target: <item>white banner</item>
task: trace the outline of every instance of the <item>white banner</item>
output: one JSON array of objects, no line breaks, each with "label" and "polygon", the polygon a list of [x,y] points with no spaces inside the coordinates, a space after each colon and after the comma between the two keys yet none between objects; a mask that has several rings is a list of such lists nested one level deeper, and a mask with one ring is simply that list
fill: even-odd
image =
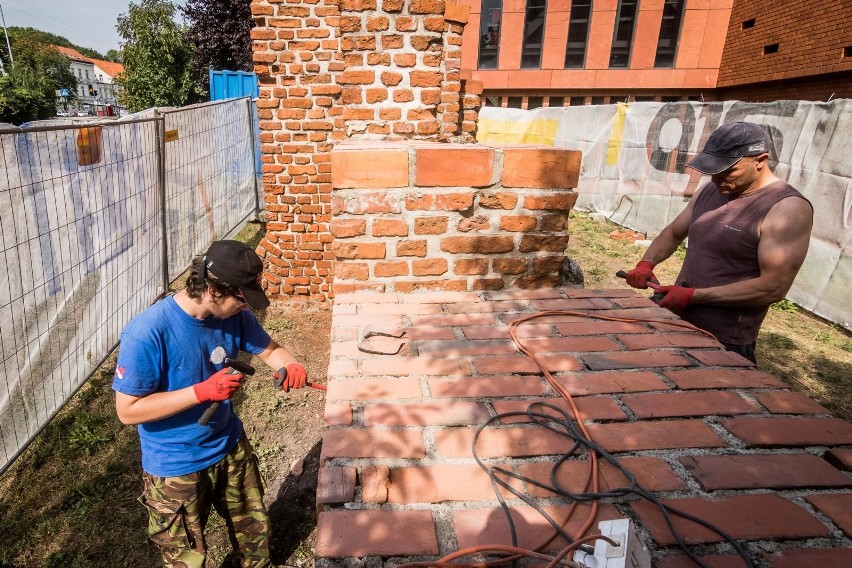
[{"label": "white banner", "polygon": [[852,166],[852,100],[840,99],[825,103],[805,101],[780,101],[769,103],[749,103],[734,101],[711,103],[688,102],[660,103],[647,102],[611,105],[537,109],[530,111],[485,106],[480,113],[477,138],[483,144],[537,144],[580,150],[583,155],[577,207],[607,214],[613,221],[653,237],[683,209],[690,196],[710,178],[684,167],[719,125],[743,119],[767,126],[776,147],[771,157],[775,173],[802,192],[814,205],[815,219],[809,253],[788,297],[812,312],[852,330],[852,303],[847,298],[851,275]]}]

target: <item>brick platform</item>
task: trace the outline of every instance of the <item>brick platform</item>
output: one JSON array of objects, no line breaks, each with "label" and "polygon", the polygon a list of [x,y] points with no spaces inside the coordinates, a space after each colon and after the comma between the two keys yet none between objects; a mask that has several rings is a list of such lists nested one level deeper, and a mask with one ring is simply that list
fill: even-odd
[{"label": "brick platform", "polygon": [[[678,319],[631,290],[546,289],[511,292],[392,294],[342,294],[335,299],[331,356],[318,496],[319,515],[316,560],[318,566],[349,565],[354,558],[368,558],[367,566],[435,558],[475,544],[510,543],[508,525],[487,476],[473,460],[471,445],[477,425],[498,414],[523,410],[540,399],[568,408],[530,360],[515,348],[508,334],[509,321],[545,310],[577,310],[609,316],[664,320],[656,322],[629,323],[553,315],[518,327],[523,343],[542,358],[559,382],[573,395],[592,438],[615,456],[664,502],[709,521],[744,542],[759,567],[852,566],[852,457],[852,424],[833,416],[824,408],[699,333],[670,325]],[[498,421],[479,435],[476,452],[485,461],[546,482],[552,465],[571,442],[519,415]],[[658,567],[693,566],[681,556],[656,507],[635,497],[601,502],[597,520],[628,516],[636,521]],[[713,567],[744,566],[716,534],[675,516],[675,527]],[[551,531],[545,520],[521,500],[504,491],[513,512],[520,546],[537,546]],[[544,505],[557,521],[565,518],[569,503],[545,489],[513,480],[512,486]],[[561,484],[578,492],[587,463],[574,460],[559,470]],[[385,355],[359,352],[358,341],[366,326],[378,331],[407,331],[402,339],[372,336],[366,346]],[[608,463],[600,471],[602,490],[625,486],[624,476]],[[568,523],[568,533],[580,527],[586,505]]]}]

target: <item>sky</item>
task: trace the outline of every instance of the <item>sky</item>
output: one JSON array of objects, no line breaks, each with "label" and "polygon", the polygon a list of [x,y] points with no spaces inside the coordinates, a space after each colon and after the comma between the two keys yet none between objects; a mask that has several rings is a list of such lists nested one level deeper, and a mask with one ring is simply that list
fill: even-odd
[{"label": "sky", "polygon": [[[128,12],[130,2],[126,0],[0,0],[6,26],[32,27],[64,37],[76,45],[93,49],[103,54],[112,49],[118,49],[121,39],[116,30],[117,17]],[[173,0],[172,4],[181,5],[185,4],[185,0]],[[142,0],[136,0],[137,5]],[[2,45],[5,49],[5,39]]]}]

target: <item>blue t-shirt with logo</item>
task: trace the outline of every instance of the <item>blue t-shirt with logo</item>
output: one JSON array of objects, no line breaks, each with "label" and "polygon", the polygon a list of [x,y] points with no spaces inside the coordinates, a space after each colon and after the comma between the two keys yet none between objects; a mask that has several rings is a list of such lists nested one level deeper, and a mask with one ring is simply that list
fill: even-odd
[{"label": "blue t-shirt with logo", "polygon": [[[236,359],[241,350],[257,355],[269,346],[271,339],[250,311],[244,310],[226,319],[210,316],[202,320],[190,316],[169,296],[150,307],[131,321],[122,333],[116,371],[112,386],[115,391],[139,397],[162,391],[174,391],[202,382],[224,367],[224,358]],[[235,446],[243,432],[243,425],[233,411],[230,400],[225,400],[206,426],[199,425],[198,420],[211,403],[202,403],[168,418],[138,425],[144,471],[154,476],[169,477],[194,473],[218,462]]]}]

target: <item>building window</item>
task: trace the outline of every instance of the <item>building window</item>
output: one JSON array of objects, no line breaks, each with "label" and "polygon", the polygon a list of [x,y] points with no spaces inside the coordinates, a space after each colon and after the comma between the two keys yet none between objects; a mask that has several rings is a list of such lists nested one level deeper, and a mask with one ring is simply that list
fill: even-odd
[{"label": "building window", "polygon": [[565,68],[583,68],[585,61],[591,12],[591,0],[575,0],[571,3],[565,64]]},{"label": "building window", "polygon": [[755,18],[751,18],[751,19],[743,21],[742,24],[741,29],[747,29],[752,28],[755,26],[756,20]]},{"label": "building window", "polygon": [[765,45],[763,48],[763,53],[764,55],[776,53],[779,51],[779,45],[780,44],[776,43],[775,44]]},{"label": "building window", "polygon": [[547,0],[527,0],[522,51],[521,68],[527,69],[532,68],[536,69],[541,67],[541,61],[542,49],[544,38],[544,29],[547,4]]},{"label": "building window", "polygon": [[507,108],[511,108],[522,109],[522,97],[518,96],[508,96],[507,99]]},{"label": "building window", "polygon": [[635,24],[637,4],[637,0],[619,0],[609,64],[609,68],[627,68],[629,66],[633,35]]},{"label": "building window", "polygon": [[606,97],[602,96],[592,96],[591,99],[591,105],[601,105],[606,104]]},{"label": "building window", "polygon": [[531,96],[527,98],[527,109],[530,110],[543,107],[543,97],[539,96]]},{"label": "building window", "polygon": [[585,97],[581,96],[572,96],[574,97],[570,97],[569,105],[572,106],[583,106],[585,103]]},{"label": "building window", "polygon": [[634,101],[637,102],[651,102],[655,101],[655,97],[653,96],[635,96]]},{"label": "building window", "polygon": [[662,96],[660,100],[665,103],[679,102],[682,98],[679,96]]},{"label": "building window", "polygon": [[845,46],[843,50],[843,58],[847,58],[852,57],[852,46]]},{"label": "building window", "polygon": [[502,106],[501,105],[501,98],[497,96],[488,96],[486,97],[485,98],[485,106],[498,107]]},{"label": "building window", "polygon": [[675,58],[677,50],[685,0],[665,0],[661,25],[657,46],[654,68],[670,68],[674,67]]},{"label": "building window", "polygon": [[482,0],[480,28],[480,43],[478,69],[497,69],[498,63],[500,32],[502,9],[502,0]]},{"label": "building window", "polygon": [[552,108],[553,107],[563,107],[564,105],[564,97],[549,97],[548,102],[548,106]]}]

